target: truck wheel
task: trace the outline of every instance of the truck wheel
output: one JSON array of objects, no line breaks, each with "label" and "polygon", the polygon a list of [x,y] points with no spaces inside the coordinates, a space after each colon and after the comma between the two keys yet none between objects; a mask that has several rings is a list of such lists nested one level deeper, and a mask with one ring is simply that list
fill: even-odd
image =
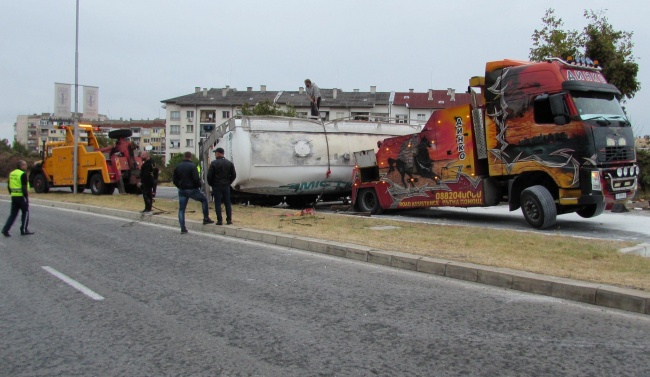
[{"label": "truck wheel", "polygon": [[589,218],[598,216],[604,212],[606,204],[604,200],[601,203],[588,205],[583,208],[576,211],[576,213],[580,216],[584,218]]},{"label": "truck wheel", "polygon": [[95,195],[101,195],[106,193],[106,185],[103,180],[102,175],[98,173],[92,175],[89,181],[88,185],[92,194]]},{"label": "truck wheel", "polygon": [[358,192],[357,203],[358,207],[360,211],[365,212],[369,212],[374,215],[382,214],[383,210],[380,205],[375,189],[365,189]]},{"label": "truck wheel", "polygon": [[536,185],[526,189],[521,193],[520,200],[523,213],[528,223],[535,228],[542,229],[548,228],[556,222],[557,210],[553,197],[545,187],[540,185]]},{"label": "truck wheel", "polygon": [[128,129],[119,129],[111,131],[108,133],[108,137],[112,139],[116,139],[130,137],[132,136],[132,130]]},{"label": "truck wheel", "polygon": [[45,174],[39,173],[34,176],[33,183],[34,191],[37,193],[48,193],[49,191],[49,184],[47,180],[44,175]]}]

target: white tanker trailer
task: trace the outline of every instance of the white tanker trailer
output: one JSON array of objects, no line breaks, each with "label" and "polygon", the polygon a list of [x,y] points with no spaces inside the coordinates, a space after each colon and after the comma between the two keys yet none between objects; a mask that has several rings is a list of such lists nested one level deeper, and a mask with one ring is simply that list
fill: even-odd
[{"label": "white tanker trailer", "polygon": [[234,163],[238,175],[232,186],[232,197],[235,202],[247,201],[262,205],[277,205],[284,201],[291,206],[300,207],[313,202],[318,198],[324,200],[336,199],[348,196],[351,191],[352,171],[355,164],[353,151],[375,149],[379,140],[392,136],[413,134],[419,132],[422,126],[396,123],[348,120],[336,120],[323,123],[319,120],[269,116],[244,116],[230,119],[215,129],[201,145],[204,177],[207,173],[210,161],[214,159],[213,149],[221,146],[225,151],[225,157]]}]

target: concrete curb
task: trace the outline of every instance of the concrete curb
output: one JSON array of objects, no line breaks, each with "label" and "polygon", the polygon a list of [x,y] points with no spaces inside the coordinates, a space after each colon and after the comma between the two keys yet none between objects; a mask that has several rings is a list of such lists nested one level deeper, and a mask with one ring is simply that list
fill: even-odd
[{"label": "concrete curb", "polygon": [[[650,315],[650,293],[641,291],[585,282],[520,271],[438,259],[399,252],[375,249],[368,247],[280,233],[232,226],[203,225],[199,222],[189,220],[185,223],[188,229],[294,248],[339,257],[451,278],[530,293],[548,296],[643,314]],[[178,220],[174,218],[146,215],[136,212],[96,207],[88,205],[32,199],[32,203],[41,205],[143,221],[170,226],[178,226]],[[650,249],[646,244],[645,250]]]}]

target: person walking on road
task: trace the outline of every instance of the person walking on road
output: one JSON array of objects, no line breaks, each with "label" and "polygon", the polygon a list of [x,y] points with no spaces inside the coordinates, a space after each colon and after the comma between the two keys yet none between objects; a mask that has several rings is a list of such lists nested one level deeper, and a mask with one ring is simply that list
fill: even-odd
[{"label": "person walking on road", "polygon": [[141,154],[142,161],[144,161],[141,167],[141,178],[140,183],[145,207],[142,213],[151,213],[152,209],[153,199],[154,173],[153,175],[154,166],[150,158],[150,153],[146,151]]},{"label": "person walking on road", "polygon": [[178,189],[179,205],[178,216],[182,234],[188,233],[185,223],[185,211],[190,198],[202,203],[203,220],[203,224],[209,224],[215,222],[209,218],[208,200],[199,190],[201,182],[198,173],[196,165],[192,161],[192,152],[185,152],[183,161],[174,169],[173,176],[173,183]]},{"label": "person walking on road", "polygon": [[228,225],[232,224],[232,209],[230,197],[230,193],[231,185],[236,177],[236,171],[233,163],[225,158],[223,148],[215,148],[216,159],[212,161],[208,170],[207,180],[212,189],[212,191],[215,201],[215,208],[217,217],[217,221],[216,225],[223,225],[221,206],[222,201],[226,212],[226,221]]},{"label": "person walking on road", "polygon": [[2,230],[2,234],[6,237],[11,237],[9,232],[20,210],[21,213],[21,224],[20,229],[21,235],[31,235],[35,233],[28,231],[29,217],[28,184],[28,180],[26,172],[27,164],[23,159],[17,162],[17,168],[10,173],[7,187],[11,198],[11,205],[10,214]]},{"label": "person walking on road", "polygon": [[319,117],[320,113],[319,111],[321,100],[321,96],[319,88],[314,82],[313,84],[309,78],[304,81],[306,88],[306,92],[311,102],[311,116]]}]

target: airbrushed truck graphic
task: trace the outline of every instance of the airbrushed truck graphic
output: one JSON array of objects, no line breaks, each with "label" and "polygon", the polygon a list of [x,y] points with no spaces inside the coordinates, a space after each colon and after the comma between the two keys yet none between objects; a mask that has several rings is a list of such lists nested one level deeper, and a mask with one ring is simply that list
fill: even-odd
[{"label": "airbrushed truck graphic", "polygon": [[539,63],[509,60],[487,62],[485,77],[472,77],[469,88],[474,103],[434,112],[420,133],[384,139],[377,150],[358,151],[354,153],[357,165],[353,173],[352,202],[358,209],[376,214],[388,209],[401,209],[449,206],[463,207],[492,206],[506,201],[511,211],[520,208],[529,224],[536,228],[547,228],[555,224],[557,215],[575,212],[586,219],[601,214],[609,204],[626,200],[634,195],[639,171],[636,161],[632,128],[619,103],[620,92],[615,86],[608,84],[600,69],[592,65],[572,63],[553,58]]}]

